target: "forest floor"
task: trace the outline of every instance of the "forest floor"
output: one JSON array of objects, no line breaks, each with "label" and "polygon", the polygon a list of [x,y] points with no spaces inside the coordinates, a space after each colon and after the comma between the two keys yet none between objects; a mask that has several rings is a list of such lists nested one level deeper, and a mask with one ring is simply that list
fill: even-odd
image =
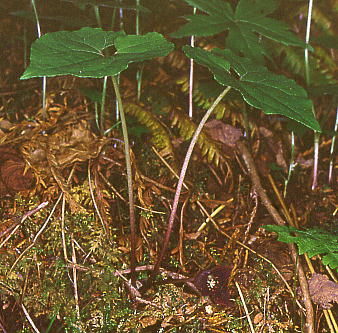
[{"label": "forest floor", "polygon": [[[161,248],[181,167],[188,145],[184,132],[195,128],[186,115],[187,95],[182,87],[187,80],[181,73],[188,70],[189,62],[176,53],[145,66],[144,71],[151,69],[152,74],[144,77],[141,102],[137,100],[136,69],[120,76],[120,85],[126,110],[130,138],[137,226],[136,237],[137,289],[130,284],[130,237],[128,195],[122,133],[115,120],[115,98],[109,83],[104,128],[114,127],[107,135],[102,135],[96,126],[95,109],[98,104],[93,96],[103,88],[101,80],[58,77],[48,79],[45,112],[41,105],[41,79],[19,80],[26,66],[22,33],[28,29],[28,40],[34,40],[34,24],[17,16],[3,14],[0,18],[0,39],[2,47],[0,70],[0,329],[4,332],[205,332],[284,332],[303,332],[305,319],[303,297],[298,287],[298,276],[288,245],[277,240],[276,234],[261,227],[277,223],[264,205],[240,150],[234,148],[233,140],[243,136],[245,119],[242,113],[232,111],[241,105],[236,102],[224,102],[222,117],[209,123],[204,132],[204,148],[197,147],[189,165],[169,246],[157,277],[145,291],[141,286],[149,276]],[[313,164],[313,132],[306,131],[296,139],[295,168],[288,182],[291,135],[281,117],[258,114],[249,116],[246,138],[261,183],[273,205],[288,224],[305,230],[319,227],[334,235],[337,229],[335,187],[328,180],[332,135],[322,135],[319,147],[318,183],[315,189],[311,189]],[[309,282],[313,266],[317,273],[329,275],[319,256],[308,258],[299,256]],[[330,332],[323,315],[323,300],[313,306],[317,332]],[[334,114],[329,114],[328,123],[334,124]],[[204,111],[196,111],[196,124]]]}]

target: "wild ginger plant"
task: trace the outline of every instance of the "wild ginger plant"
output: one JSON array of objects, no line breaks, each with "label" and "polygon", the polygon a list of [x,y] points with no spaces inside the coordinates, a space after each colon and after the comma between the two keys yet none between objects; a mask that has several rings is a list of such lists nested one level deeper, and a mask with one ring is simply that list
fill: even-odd
[{"label": "wild ginger plant", "polygon": [[[273,4],[267,5],[260,1],[248,20],[246,12],[251,5],[250,0],[240,0],[234,12],[230,4],[217,0],[208,1],[204,0],[186,1],[210,16],[196,15],[188,19],[192,21],[171,36],[182,37],[186,35],[206,36],[230,29],[226,49],[215,49],[207,51],[197,47],[186,46],[182,49],[188,57],[205,66],[213,73],[215,80],[226,88],[208,111],[197,129],[184,162],[170,219],[169,226],[162,252],[156,265],[158,267],[165,252],[171,232],[182,184],[192,151],[205,122],[230,88],[238,90],[248,104],[268,114],[281,114],[320,132],[319,125],[312,113],[312,104],[305,91],[293,81],[283,76],[272,73],[263,64],[264,48],[255,36],[254,31],[283,44],[304,47],[304,43],[291,33],[283,23],[266,17],[276,8]],[[123,108],[115,76],[127,68],[129,63],[141,61],[168,54],[174,46],[157,33],[149,33],[144,36],[137,35],[128,36],[121,32],[111,32],[100,29],[83,28],[77,31],[48,33],[33,43],[31,50],[31,62],[21,79],[45,76],[73,75],[79,77],[92,77],[99,78],[111,75],[119,107]],[[128,179],[128,188],[130,204],[132,259],[135,253],[135,225],[131,171],[127,128],[122,108],[121,115]],[[104,56],[103,50],[115,46],[116,52],[111,56]]]},{"label": "wild ginger plant", "polygon": [[[183,164],[170,217],[163,247],[155,265],[154,274],[156,274],[168,246],[177,210],[181,189],[193,150],[203,126],[218,104],[231,88],[237,90],[248,105],[267,114],[279,114],[304,125],[313,130],[320,132],[320,127],[312,112],[312,103],[304,89],[293,80],[283,75],[277,75],[266,66],[264,56],[268,52],[261,40],[266,38],[278,43],[304,48],[311,48],[289,31],[286,25],[269,17],[276,7],[275,2],[240,0],[234,10],[229,3],[219,0],[187,0],[186,2],[208,15],[197,14],[187,18],[191,21],[172,35],[172,37],[197,36],[209,36],[226,30],[230,33],[226,36],[224,48],[215,48],[210,51],[197,47],[184,46],[183,50],[186,56],[210,70],[215,80],[222,86],[223,90],[203,117],[194,134]],[[135,236],[136,232],[134,210],[132,177],[129,153],[127,126],[124,116],[123,104],[115,77],[128,67],[129,63],[142,61],[168,54],[173,48],[173,44],[165,40],[162,35],[155,32],[144,35],[126,35],[122,32],[113,32],[90,28],[84,28],[71,32],[61,31],[44,35],[32,45],[31,62],[21,79],[44,76],[55,76],[68,75],[97,78],[111,76],[121,115],[127,169],[130,217],[132,285],[135,285]],[[106,57],[102,51],[115,46],[114,54]]]},{"label": "wild ginger plant", "polygon": [[[218,83],[229,88],[239,91],[246,103],[268,114],[279,114],[292,119],[320,133],[320,127],[312,112],[312,101],[308,98],[305,90],[294,81],[284,76],[272,73],[264,64],[263,56],[266,52],[255,32],[280,43],[302,47],[308,46],[291,32],[285,24],[267,17],[276,7],[276,3],[272,2],[268,4],[263,1],[240,0],[234,11],[229,3],[218,0],[185,0],[189,4],[209,15],[199,15],[187,16],[189,22],[175,33],[171,34],[172,37],[181,37],[193,35],[200,36],[209,36],[226,30],[230,30],[226,40],[226,49],[215,48],[210,51],[197,47],[185,45],[182,50],[190,58],[209,69]],[[197,128],[187,152],[182,168],[162,250],[155,267],[155,273],[158,268],[166,250],[175,217],[179,197],[186,171],[193,148],[204,125],[214,109],[228,91],[225,91],[220,99],[216,99],[214,104],[208,110]]]},{"label": "wild ginger plant", "polygon": [[[129,142],[126,122],[123,110],[123,106],[117,82],[115,76],[127,68],[129,63],[141,61],[167,55],[173,48],[173,44],[169,42],[161,35],[155,32],[144,35],[126,35],[123,31],[118,32],[104,31],[99,28],[92,28],[86,27],[76,31],[60,31],[46,34],[32,44],[30,60],[30,64],[20,79],[26,79],[43,76],[49,77],[65,75],[73,75],[79,77],[90,77],[94,78],[111,77],[119,107],[122,125],[127,173],[129,200],[130,226],[131,234],[131,256],[132,284],[135,285],[136,278],[135,271],[136,235],[132,174],[129,150]],[[105,56],[103,50],[113,46],[116,48],[116,52],[110,56]]]}]

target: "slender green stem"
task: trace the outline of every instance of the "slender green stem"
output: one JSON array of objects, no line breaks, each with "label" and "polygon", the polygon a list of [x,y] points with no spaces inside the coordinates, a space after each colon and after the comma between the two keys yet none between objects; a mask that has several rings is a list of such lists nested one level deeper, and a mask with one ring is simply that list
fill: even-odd
[{"label": "slender green stem", "polygon": [[291,178],[293,171],[295,167],[295,138],[294,131],[292,131],[291,134],[291,153],[289,165],[288,174],[287,179],[285,180],[283,196],[286,197],[287,189],[288,184]]},{"label": "slender green stem", "polygon": [[[193,90],[194,72],[194,61],[191,57],[190,61],[190,65],[189,84],[189,117],[192,118],[193,114]],[[195,37],[193,34],[191,37],[191,41],[190,43],[191,47],[194,47],[195,43]],[[196,7],[194,7],[193,12],[194,16],[196,13]]]},{"label": "slender green stem", "polygon": [[132,171],[131,164],[129,147],[129,143],[128,134],[125,116],[121,97],[117,80],[116,80],[115,76],[112,76],[112,81],[117,101],[118,102],[123,134],[126,166],[127,174],[128,191],[129,201],[130,225],[130,231],[131,255],[130,259],[131,279],[132,286],[136,286],[136,269],[135,271],[136,263],[136,234],[135,211],[134,205],[133,186]]},{"label": "slender green stem", "polygon": [[306,32],[305,43],[306,41],[306,47],[304,51],[305,69],[305,77],[307,86],[311,85],[310,84],[310,79],[309,60],[309,51],[308,47],[310,38],[311,25],[312,11],[313,4],[313,0],[309,0],[308,11],[307,21]]},{"label": "slender green stem", "polygon": [[27,21],[25,18],[24,22],[23,31],[23,38],[24,54],[24,69],[28,68],[27,67],[27,43],[28,45],[27,40]]},{"label": "slender green stem", "polygon": [[337,131],[338,127],[338,107],[336,110],[336,120],[334,128],[334,134],[333,134],[331,146],[330,151],[330,159],[329,170],[328,183],[331,184],[332,180],[332,176],[334,157],[334,152],[336,136]]},{"label": "slender green stem", "polygon": [[114,8],[113,11],[111,23],[110,30],[113,31],[114,31],[115,22],[116,18],[116,14],[117,8]]},{"label": "slender green stem", "polygon": [[107,82],[107,76],[105,76],[103,81],[102,96],[101,102],[100,119],[100,130],[101,134],[103,134],[105,130],[105,102],[106,98]]},{"label": "slender green stem", "polygon": [[38,38],[42,37],[41,36],[41,29],[40,25],[39,18],[37,11],[36,5],[35,4],[35,0],[31,0],[31,2],[33,9],[36,21],[37,30]]},{"label": "slender green stem", "polygon": [[123,8],[119,8],[120,25],[120,29],[122,30],[124,29],[123,14]]},{"label": "slender green stem", "polygon": [[56,318],[56,314],[55,313],[52,317],[52,319],[51,319],[47,328],[45,332],[45,333],[49,333],[51,329]]},{"label": "slender green stem", "polygon": [[144,63],[140,64],[139,63],[136,75],[137,81],[137,97],[139,101],[141,97],[142,80],[142,76],[144,67]]},{"label": "slender green stem", "polygon": [[168,226],[166,232],[165,237],[161,251],[154,266],[153,272],[148,282],[153,280],[157,273],[159,269],[163,258],[166,252],[169,243],[170,237],[172,231],[177,210],[182,187],[188,166],[194,147],[203,128],[203,127],[215,108],[220,102],[225,95],[227,94],[231,87],[226,87],[216,99],[210,108],[209,108],[200,122],[193,136],[187,151],[183,164],[177,186],[174,199],[172,208],[168,223]]},{"label": "slender green stem", "polygon": [[[102,135],[105,131],[105,104],[106,96],[107,80],[107,76],[105,76],[103,81],[102,96],[101,102],[100,119],[100,124],[99,129]],[[102,23],[100,14],[99,7],[98,5],[94,5],[93,7],[97,23],[98,27],[102,28]]]},{"label": "slender green stem", "polygon": [[[116,122],[119,122],[120,118],[119,105],[118,100],[116,100]],[[119,73],[116,77],[117,84],[119,85],[120,81],[120,75]]]},{"label": "slender green stem", "polygon": [[98,102],[94,102],[95,114],[95,119],[96,125],[99,131],[102,133],[101,131],[100,124],[100,115],[98,109]]},{"label": "slender green stem", "polygon": [[[46,76],[43,76],[42,81],[42,113],[43,118],[47,119],[46,106],[46,90],[47,80]],[[40,38],[42,34],[41,33],[41,28],[39,18],[36,7],[35,0],[31,0],[31,2],[33,9],[36,21],[37,30],[38,38]]]},{"label": "slender green stem", "polygon": [[136,0],[136,7],[137,5],[136,12],[136,35],[139,35],[140,33],[140,24],[139,19],[140,21],[140,15],[138,7],[140,4],[140,0]]},{"label": "slender green stem", "polygon": [[314,132],[314,160],[313,173],[312,190],[316,189],[317,185],[318,166],[319,156],[319,149],[320,133],[318,132]]},{"label": "slender green stem", "polygon": [[43,117],[46,118],[47,118],[46,101],[46,97],[47,81],[47,77],[45,76],[43,76],[42,81],[42,101]]},{"label": "slender green stem", "polygon": [[[142,77],[142,69],[138,66],[136,75],[137,85],[137,99],[140,100],[141,95]],[[140,15],[138,7],[140,4],[140,0],[136,0],[136,7],[137,5],[136,12],[136,19],[135,23],[136,27],[136,35],[139,35],[140,33]]]},{"label": "slender green stem", "polygon": [[[312,16],[313,0],[309,0],[308,5],[307,23],[306,28],[306,38],[305,36],[306,47],[304,51],[305,71],[305,75],[306,83],[307,87],[309,87],[311,83],[310,71],[309,60],[309,51],[308,47],[310,39],[311,23]],[[312,190],[314,190],[317,186],[318,167],[319,153],[319,149],[320,133],[316,132],[314,132],[314,160],[313,171]],[[313,108],[313,112],[315,116],[315,112]]]},{"label": "slender green stem", "polygon": [[93,6],[96,19],[98,27],[102,28],[102,23],[100,14],[99,7],[98,5],[95,5]]}]

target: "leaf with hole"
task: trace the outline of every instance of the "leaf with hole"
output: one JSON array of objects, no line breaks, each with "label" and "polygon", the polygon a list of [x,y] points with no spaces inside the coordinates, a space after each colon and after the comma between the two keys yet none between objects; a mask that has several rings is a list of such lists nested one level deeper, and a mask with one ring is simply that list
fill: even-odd
[{"label": "leaf with hole", "polygon": [[[62,31],[50,33],[44,35],[33,43],[31,49],[30,64],[20,79],[23,79],[45,76],[72,75],[80,77],[91,77],[100,78],[106,76],[112,76],[118,74],[127,68],[129,63],[141,61],[163,56],[169,53],[173,48],[173,44],[169,42],[159,33],[149,33],[143,36],[128,36],[123,32],[116,32],[104,31],[99,28],[92,28],[86,27],[76,31]],[[114,55],[105,55],[104,50],[111,46],[115,46],[117,50]]]},{"label": "leaf with hole", "polygon": [[145,35],[127,35],[116,39],[115,46],[117,50],[116,54],[118,55],[119,59],[123,59],[129,62],[134,62],[148,60],[157,57],[161,57],[165,56],[173,50],[173,44],[169,42],[160,34],[156,32],[152,32]]}]

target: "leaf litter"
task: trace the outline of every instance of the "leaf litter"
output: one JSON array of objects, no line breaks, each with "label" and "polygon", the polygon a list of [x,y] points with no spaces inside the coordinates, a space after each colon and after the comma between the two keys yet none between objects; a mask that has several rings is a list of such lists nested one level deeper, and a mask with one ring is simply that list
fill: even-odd
[{"label": "leaf litter", "polygon": [[[13,222],[20,223],[22,216],[45,200],[53,203],[62,192],[66,199],[66,213],[60,207],[55,211],[51,227],[45,230],[35,249],[7,276],[10,267],[21,251],[26,248],[47,217],[47,210],[41,210],[27,220],[0,251],[1,302],[0,317],[1,324],[13,323],[12,328],[19,329],[19,321],[25,319],[16,299],[23,287],[22,299],[42,331],[51,323],[51,309],[57,313],[54,326],[63,327],[75,307],[70,276],[73,267],[77,268],[79,280],[80,307],[83,311],[82,327],[90,331],[97,331],[110,320],[114,331],[118,326],[125,331],[130,331],[136,327],[146,332],[184,327],[191,331],[232,329],[239,332],[247,330],[232,284],[233,279],[239,282],[261,331],[270,327],[287,330],[296,327],[291,318],[297,311],[287,290],[270,266],[249,252],[238,257],[239,241],[243,240],[253,211],[253,194],[244,174],[237,163],[238,157],[234,154],[227,169],[222,162],[218,168],[205,161],[196,153],[191,174],[187,181],[190,188],[183,196],[182,203],[186,200],[189,204],[182,209],[180,230],[176,230],[184,242],[176,244],[175,238],[163,275],[181,272],[180,278],[195,279],[202,295],[175,284],[155,286],[137,303],[130,303],[128,292],[122,287],[128,285],[128,273],[123,274],[127,281],[115,276],[116,270],[128,268],[130,247],[125,206],[125,172],[122,144],[112,139],[120,139],[119,131],[114,131],[109,139],[99,137],[93,129],[93,118],[87,111],[82,97],[74,98],[70,92],[62,94],[62,102],[49,101],[47,108],[50,118],[46,121],[32,111],[37,105],[26,107],[27,117],[2,123],[0,135],[0,179],[1,194],[5,196],[1,208],[1,237],[9,235]],[[171,204],[172,192],[176,182],[175,178],[157,158],[146,150],[140,150],[136,141],[132,155],[136,187],[140,207],[141,236],[138,240],[137,255],[140,265],[153,262],[156,257],[165,222],[162,212],[168,213]],[[295,184],[291,187],[298,197],[296,211],[303,224],[310,224],[316,221],[329,221],[334,200],[332,190],[320,191],[319,198],[310,194],[304,186],[306,173],[299,176],[299,185]],[[284,274],[283,267],[290,265],[285,247],[279,246],[274,237],[258,227],[272,221],[261,208],[254,218],[254,228],[250,232],[250,246],[259,253],[265,249],[270,253],[266,255]],[[284,167],[286,139],[279,133],[273,138],[258,135],[259,127],[254,129],[252,138],[256,156],[262,159],[261,174],[267,174],[271,160]],[[315,303],[327,309],[336,299],[336,284],[322,276],[310,281],[310,292]],[[214,122],[209,123],[209,133],[213,138],[232,149],[242,133],[234,126],[224,126]],[[69,251],[71,233],[76,243],[77,263],[63,260],[63,251]],[[90,183],[93,188],[94,198],[110,232],[108,240],[98,219],[90,191]],[[211,220],[197,203],[202,202],[210,213],[222,205],[226,207]],[[152,82],[172,82],[164,67]],[[233,268],[232,277],[217,268],[223,261]],[[173,140],[183,141],[174,153],[184,154],[184,140],[172,134]],[[274,128],[265,118],[257,119],[262,128]],[[232,235],[229,242],[217,231],[216,226]],[[197,232],[199,226],[205,222],[207,227],[201,232]],[[230,307],[224,307],[229,297],[234,301]],[[65,248],[61,241],[61,232],[65,233]],[[299,153],[307,162],[310,155]],[[210,287],[221,294],[210,294]],[[73,177],[68,181],[68,175],[73,170]],[[35,120],[27,120],[33,113]],[[292,276],[293,270],[288,270],[287,274]],[[88,181],[88,171],[93,177]],[[7,82],[1,86],[7,88]]]}]

